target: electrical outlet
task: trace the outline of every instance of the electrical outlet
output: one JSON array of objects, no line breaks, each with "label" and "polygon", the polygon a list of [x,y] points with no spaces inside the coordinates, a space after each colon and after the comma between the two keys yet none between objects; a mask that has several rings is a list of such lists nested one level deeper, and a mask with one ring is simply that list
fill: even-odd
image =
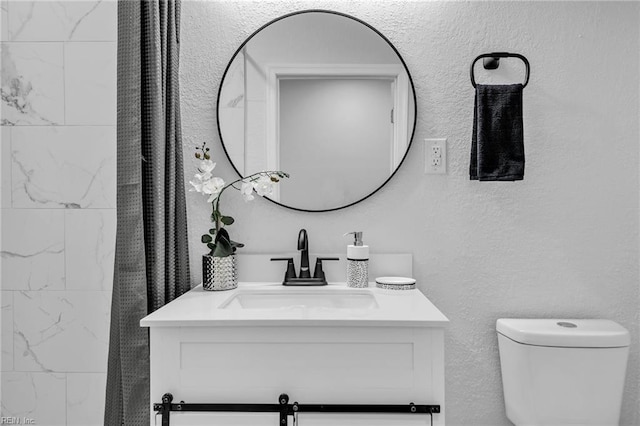
[{"label": "electrical outlet", "polygon": [[424,139],[425,167],[425,173],[430,174],[446,174],[446,153],[447,151],[446,146],[447,138],[440,138],[438,139]]},{"label": "electrical outlet", "polygon": [[440,145],[435,144],[431,146],[431,165],[435,167],[439,167],[441,165],[442,161],[442,150]]}]

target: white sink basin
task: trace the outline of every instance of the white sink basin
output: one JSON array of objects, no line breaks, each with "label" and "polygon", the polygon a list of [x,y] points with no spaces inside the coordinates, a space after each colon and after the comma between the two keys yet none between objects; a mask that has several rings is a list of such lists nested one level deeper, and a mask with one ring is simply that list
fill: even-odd
[{"label": "white sink basin", "polygon": [[404,291],[388,290],[372,287],[360,289],[349,288],[344,283],[336,283],[321,287],[286,287],[278,283],[240,282],[238,288],[227,292],[208,291],[199,286],[159,309],[141,320],[141,325],[147,327],[268,326],[359,326],[374,327],[378,326],[444,327],[449,320],[417,289]]},{"label": "white sink basin", "polygon": [[280,289],[276,291],[263,289],[242,290],[225,300],[218,308],[222,309],[319,309],[375,309],[379,307],[374,294],[370,290],[342,289],[320,289],[300,288],[298,289]]}]

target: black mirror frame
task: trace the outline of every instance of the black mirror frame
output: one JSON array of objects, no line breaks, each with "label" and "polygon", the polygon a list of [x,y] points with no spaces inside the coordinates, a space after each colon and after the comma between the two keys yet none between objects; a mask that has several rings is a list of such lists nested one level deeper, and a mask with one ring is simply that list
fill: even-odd
[{"label": "black mirror frame", "polygon": [[219,137],[224,151],[231,165],[240,178],[245,177],[239,171],[229,155],[223,139],[220,124],[219,107],[221,94],[224,81],[231,65],[239,53],[250,40],[265,28],[279,21],[292,16],[308,13],[326,13],[340,16],[351,19],[367,27],[373,31],[385,41],[389,45],[399,58],[407,74],[414,102],[414,120],[410,139],[403,157],[394,171],[381,185],[367,195],[353,202],[343,206],[326,209],[312,210],[294,207],[275,201],[267,197],[263,197],[273,203],[292,210],[304,212],[318,213],[334,211],[344,209],[359,203],[367,199],[376,193],[390,181],[400,168],[404,162],[411,148],[415,134],[415,130],[417,121],[417,102],[415,89],[412,77],[404,60],[394,45],[379,31],[371,25],[355,17],[341,12],[319,9],[309,9],[293,12],[276,18],[265,24],[252,33],[238,48],[232,56],[225,69],[219,86],[216,104],[216,121]]}]

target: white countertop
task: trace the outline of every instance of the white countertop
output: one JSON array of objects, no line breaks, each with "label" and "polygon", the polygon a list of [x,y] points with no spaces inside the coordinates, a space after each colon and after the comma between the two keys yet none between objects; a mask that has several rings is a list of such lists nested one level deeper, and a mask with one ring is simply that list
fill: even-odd
[{"label": "white countertop", "polygon": [[296,307],[273,309],[221,309],[227,300],[240,292],[244,292],[256,289],[272,292],[295,289],[299,291],[344,291],[351,292],[360,290],[346,287],[344,283],[331,284],[321,287],[285,287],[278,283],[253,283],[241,282],[237,289],[226,291],[204,291],[201,285],[142,319],[139,324],[143,327],[227,326],[341,326],[430,327],[445,327],[449,321],[419,290],[385,290],[376,288],[374,283],[370,283],[368,288],[359,291],[369,291],[374,295],[378,306],[372,309],[343,309]]}]

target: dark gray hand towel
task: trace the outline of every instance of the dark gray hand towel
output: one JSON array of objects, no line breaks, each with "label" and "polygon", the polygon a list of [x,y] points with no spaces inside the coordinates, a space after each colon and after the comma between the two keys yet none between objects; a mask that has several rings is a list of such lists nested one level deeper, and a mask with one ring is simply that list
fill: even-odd
[{"label": "dark gray hand towel", "polygon": [[477,84],[476,89],[470,168],[470,179],[482,181],[514,181],[523,179],[525,162],[524,153],[523,131],[522,84],[504,85],[483,85]]}]

